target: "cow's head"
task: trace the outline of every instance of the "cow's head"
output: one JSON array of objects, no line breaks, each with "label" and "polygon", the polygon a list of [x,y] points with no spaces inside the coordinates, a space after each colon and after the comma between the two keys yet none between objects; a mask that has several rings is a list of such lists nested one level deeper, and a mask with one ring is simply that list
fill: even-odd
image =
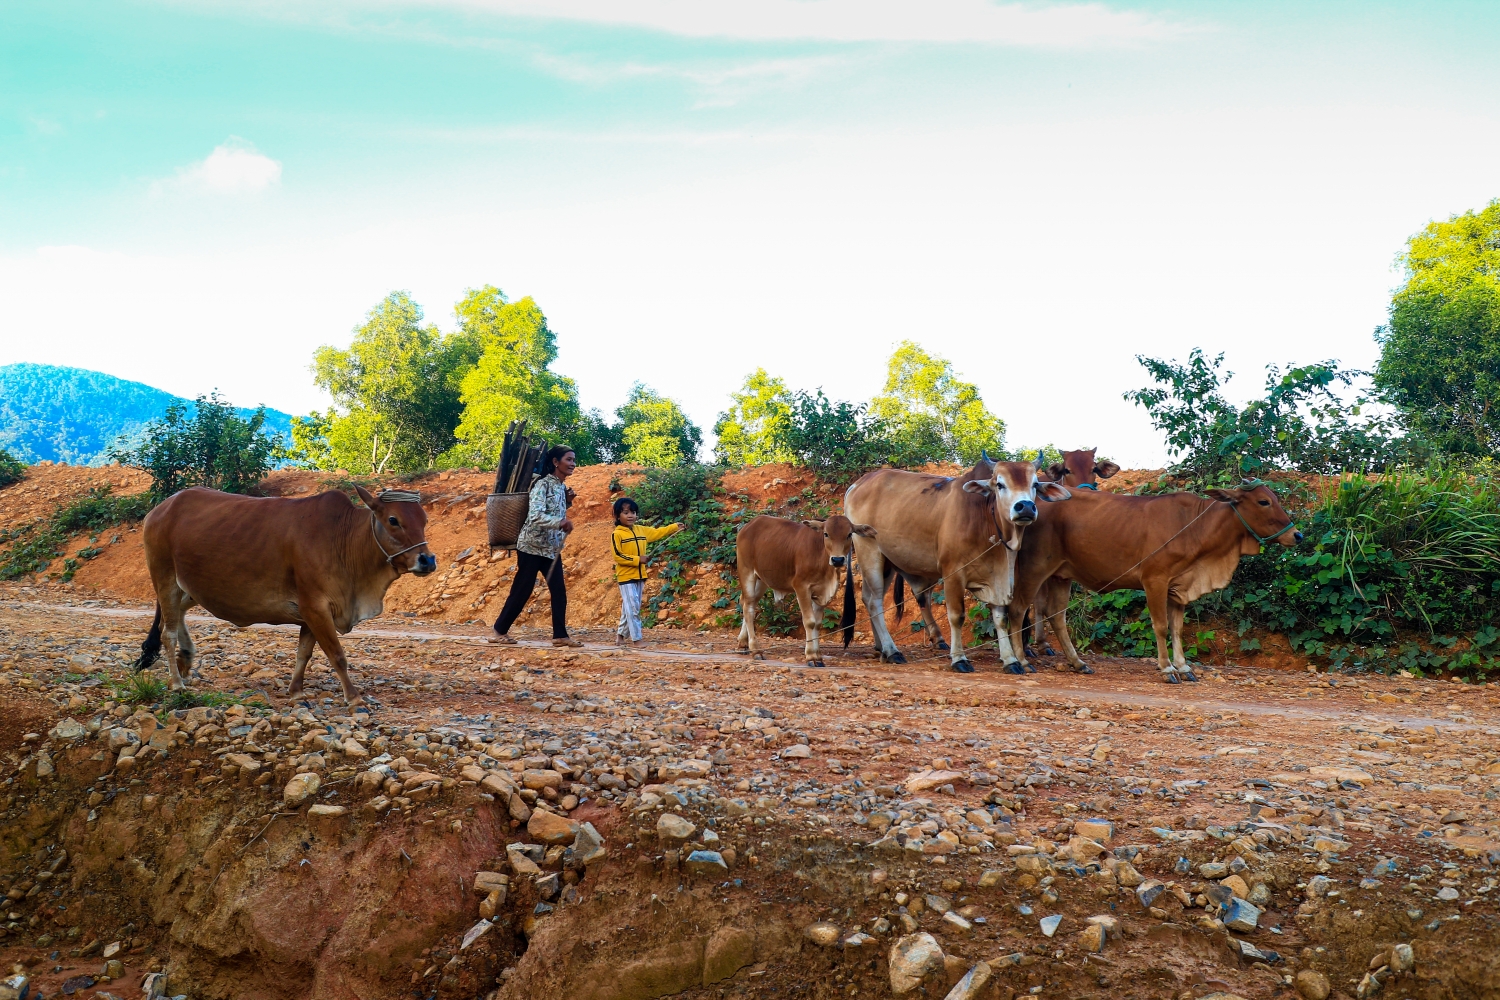
[{"label": "cow's head", "polygon": [[857,535],[874,538],[877,530],[868,524],[856,524],[843,515],[833,515],[824,521],[806,520],[801,522],[806,526],[820,532],[823,540],[823,551],[830,566],[844,567],[850,558],[852,547],[852,536]]},{"label": "cow's head", "polygon": [[1060,483],[1068,487],[1096,489],[1098,480],[1110,478],[1121,469],[1116,463],[1108,461],[1096,462],[1096,448],[1062,452],[1062,462],[1052,464],[1038,476],[1042,479]]},{"label": "cow's head", "polygon": [[1241,488],[1208,490],[1208,495],[1216,500],[1230,505],[1246,532],[1254,538],[1254,543],[1247,537],[1245,551],[1251,553],[1259,551],[1260,546],[1272,540],[1289,547],[1301,542],[1305,536],[1293,528],[1293,521],[1283,507],[1275,493],[1265,483],[1247,482]]},{"label": "cow's head", "polygon": [[1037,518],[1037,499],[1050,502],[1071,498],[1070,492],[1063,484],[1039,481],[1038,472],[1045,464],[1040,451],[1035,462],[994,462],[989,481],[974,480],[964,483],[962,489],[966,492],[985,495],[993,504],[993,516],[999,531],[999,540],[1013,551],[1019,548],[1022,530]]},{"label": "cow's head", "polygon": [[383,491],[379,496],[373,495],[363,487],[355,485],[356,492],[373,514],[372,526],[376,541],[387,561],[398,573],[409,572],[417,576],[426,576],[436,569],[436,559],[429,549],[425,538],[426,514],[420,504],[418,495],[405,491]]}]

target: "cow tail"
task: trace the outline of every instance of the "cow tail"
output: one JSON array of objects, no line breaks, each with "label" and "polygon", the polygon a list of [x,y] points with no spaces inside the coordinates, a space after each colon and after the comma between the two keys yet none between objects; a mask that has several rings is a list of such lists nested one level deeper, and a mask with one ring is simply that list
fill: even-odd
[{"label": "cow tail", "polygon": [[161,639],[162,631],[162,613],[159,603],[156,607],[154,620],[148,635],[141,645],[141,654],[132,667],[133,672],[141,672],[153,664],[159,656],[162,645]]},{"label": "cow tail", "polygon": [[846,578],[844,590],[844,601],[840,623],[844,648],[847,649],[853,639],[855,616],[855,593],[852,576],[852,558],[846,564]]},{"label": "cow tail", "polygon": [[902,621],[904,614],[905,594],[904,577],[898,570],[894,584],[894,605],[896,613],[896,621],[898,624]]}]

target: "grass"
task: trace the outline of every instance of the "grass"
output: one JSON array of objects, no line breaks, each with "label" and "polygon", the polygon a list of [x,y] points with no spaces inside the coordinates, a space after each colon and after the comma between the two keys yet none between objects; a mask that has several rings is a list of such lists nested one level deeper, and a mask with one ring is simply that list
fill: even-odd
[{"label": "grass", "polygon": [[112,683],[111,688],[116,700],[129,704],[155,704],[162,701],[167,693],[167,683],[160,678],[144,671],[129,676],[125,681]]}]

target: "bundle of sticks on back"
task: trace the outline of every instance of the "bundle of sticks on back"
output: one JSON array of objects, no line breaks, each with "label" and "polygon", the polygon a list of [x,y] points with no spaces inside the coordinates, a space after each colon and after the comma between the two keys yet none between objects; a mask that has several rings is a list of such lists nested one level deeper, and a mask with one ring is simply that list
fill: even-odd
[{"label": "bundle of sticks on back", "polygon": [[528,492],[542,455],[547,451],[548,446],[546,440],[540,440],[533,444],[525,434],[527,420],[511,421],[506,432],[496,478],[494,492],[498,494]]}]

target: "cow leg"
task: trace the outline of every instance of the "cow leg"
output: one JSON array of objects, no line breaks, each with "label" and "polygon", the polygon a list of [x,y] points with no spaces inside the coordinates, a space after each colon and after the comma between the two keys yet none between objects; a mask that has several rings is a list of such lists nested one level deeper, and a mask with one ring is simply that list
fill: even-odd
[{"label": "cow leg", "polygon": [[932,607],[933,603],[931,590],[924,593],[924,598],[920,608],[923,618],[924,631],[929,642],[933,643],[939,651],[948,651],[950,646],[942,637],[942,631],[935,617]]},{"label": "cow leg", "polygon": [[[991,613],[996,626],[996,636],[997,652],[1006,672],[1017,675],[1035,671],[1026,659],[1022,631],[1025,624],[1025,611],[1028,606],[1027,602],[1017,601],[1007,606],[990,605]],[[1021,656],[1017,656],[1017,649],[1021,650]]]},{"label": "cow leg", "polygon": [[1156,641],[1158,666],[1164,681],[1171,684],[1180,683],[1175,668],[1168,658],[1168,637],[1170,622],[1169,600],[1166,586],[1148,586],[1146,593],[1149,612]]},{"label": "cow leg", "polygon": [[304,674],[305,669],[313,654],[315,647],[315,636],[311,629],[305,624],[300,628],[294,671],[288,693],[294,696],[303,690]]},{"label": "cow leg", "polygon": [[962,632],[964,618],[965,592],[961,582],[956,578],[944,580],[945,606],[949,623],[950,641],[950,664],[953,671],[961,673],[973,673],[974,669],[965,655]]},{"label": "cow leg", "polygon": [[854,542],[862,579],[862,599],[881,662],[906,663],[906,659],[896,646],[886,625],[884,607],[884,598],[889,581],[884,572],[885,560],[876,544],[863,536],[855,536]]},{"label": "cow leg", "polygon": [[305,627],[310,630],[337,675],[346,703],[352,706],[358,702],[359,691],[353,686],[348,674],[348,660],[331,617],[322,601],[314,599],[310,601],[298,600],[306,619]]},{"label": "cow leg", "polygon": [[[187,665],[191,668],[192,645],[185,626],[185,613],[194,603],[187,593],[174,580],[157,592],[162,615],[162,636],[165,647],[164,651],[169,675],[169,690],[183,690],[185,685],[181,668],[185,656]],[[187,651],[183,650],[184,638],[187,642]]]},{"label": "cow leg", "polygon": [[1090,674],[1094,672],[1080,657],[1071,639],[1066,622],[1066,612],[1071,594],[1071,581],[1054,577],[1044,583],[1038,595],[1038,607],[1055,640],[1062,648],[1065,656],[1075,672]]},{"label": "cow leg", "polygon": [[1182,633],[1185,615],[1185,606],[1169,599],[1169,611],[1172,646],[1172,662],[1182,680],[1193,682],[1198,680],[1193,670],[1186,662],[1182,641]]},{"label": "cow leg", "polygon": [[765,659],[764,654],[759,647],[755,624],[759,599],[765,590],[765,582],[757,575],[752,572],[742,583],[741,603],[743,624],[741,634],[745,644],[739,648],[745,648],[753,659]]},{"label": "cow leg", "polygon": [[820,629],[820,608],[812,596],[810,588],[795,593],[801,612],[805,638],[804,649],[805,659],[809,667],[824,667],[820,657],[819,635]]}]

